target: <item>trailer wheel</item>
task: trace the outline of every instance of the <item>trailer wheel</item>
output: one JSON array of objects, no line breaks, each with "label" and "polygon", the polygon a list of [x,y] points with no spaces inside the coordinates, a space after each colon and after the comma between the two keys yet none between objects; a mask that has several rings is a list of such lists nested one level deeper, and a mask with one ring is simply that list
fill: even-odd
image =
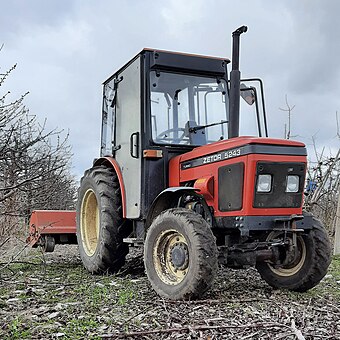
[{"label": "trailer wheel", "polygon": [[199,215],[191,210],[180,208],[176,208],[167,210],[159,215],[153,222],[147,232],[144,249],[144,259],[147,276],[153,288],[160,295],[172,299],[187,299],[201,297],[210,287],[216,274],[218,265],[216,240],[208,223]]},{"label": "trailer wheel", "polygon": [[[259,262],[256,266],[262,278],[270,285],[275,288],[282,288],[300,292],[304,292],[316,286],[326,274],[329,265],[331,261],[331,248],[329,239],[326,231],[319,220],[313,218],[314,222],[312,230],[308,233],[298,234],[297,239],[297,249],[295,254],[284,254],[291,257],[291,261],[281,266],[275,266],[267,262]],[[268,235],[267,240],[278,238],[277,232],[273,232]]]},{"label": "trailer wheel", "polygon": [[123,219],[122,214],[122,206],[120,186],[114,169],[103,166],[88,169],[81,180],[81,184],[78,192],[77,211],[77,240],[82,261],[86,269],[92,273],[114,272],[120,269],[125,261],[125,257],[128,252],[128,245],[123,242],[123,238],[129,236],[131,229],[129,222]]},{"label": "trailer wheel", "polygon": [[55,239],[54,237],[49,235],[45,235],[43,238],[43,244],[42,248],[44,252],[53,252],[55,248]]}]

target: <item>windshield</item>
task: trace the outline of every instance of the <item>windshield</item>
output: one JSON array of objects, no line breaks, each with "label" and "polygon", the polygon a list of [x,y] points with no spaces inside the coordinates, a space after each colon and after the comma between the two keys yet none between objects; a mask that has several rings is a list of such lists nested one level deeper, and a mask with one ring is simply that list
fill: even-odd
[{"label": "windshield", "polygon": [[227,125],[228,105],[227,86],[225,80],[215,77],[207,77],[152,71],[150,73],[151,107],[152,139],[157,143],[164,144],[183,144],[202,145],[226,138],[227,138]]}]

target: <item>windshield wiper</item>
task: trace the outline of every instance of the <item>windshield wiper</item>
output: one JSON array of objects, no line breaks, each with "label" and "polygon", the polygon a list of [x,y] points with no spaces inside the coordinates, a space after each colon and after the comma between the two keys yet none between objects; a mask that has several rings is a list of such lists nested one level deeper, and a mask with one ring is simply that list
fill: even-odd
[{"label": "windshield wiper", "polygon": [[195,133],[195,132],[206,128],[207,127],[208,127],[224,124],[229,122],[225,120],[222,120],[222,121],[210,124],[203,125],[192,127],[189,128],[189,133]]}]

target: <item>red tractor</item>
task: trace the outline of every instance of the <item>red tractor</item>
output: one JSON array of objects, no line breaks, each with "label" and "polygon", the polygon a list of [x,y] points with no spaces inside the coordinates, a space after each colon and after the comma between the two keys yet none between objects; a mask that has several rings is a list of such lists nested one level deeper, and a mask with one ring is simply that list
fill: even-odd
[{"label": "red tractor", "polygon": [[[273,287],[303,292],[317,285],[327,272],[331,257],[330,243],[325,229],[317,219],[302,210],[307,159],[305,144],[295,141],[268,138],[262,83],[259,79],[240,80],[239,61],[239,36],[248,29],[244,26],[233,32],[233,47],[232,70],[228,79],[227,65],[231,62],[227,59],[145,49],[104,82],[102,121],[101,155],[85,173],[81,181],[77,206],[77,239],[83,264],[92,273],[115,272],[123,266],[130,245],[144,245],[144,262],[147,275],[155,291],[166,298],[183,299],[199,297],[212,285],[219,263],[234,268],[255,266],[264,280]],[[239,136],[241,124],[248,131],[253,121],[256,132],[255,137]],[[251,105],[252,115],[240,113],[240,97]]]}]

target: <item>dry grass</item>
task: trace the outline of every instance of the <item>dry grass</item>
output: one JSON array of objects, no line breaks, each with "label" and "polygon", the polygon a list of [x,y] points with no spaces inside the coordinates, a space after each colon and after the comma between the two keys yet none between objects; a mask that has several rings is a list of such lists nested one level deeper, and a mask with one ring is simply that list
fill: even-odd
[{"label": "dry grass", "polygon": [[38,250],[24,250],[19,258],[9,264],[9,258],[19,250],[12,246],[9,251],[3,253],[0,268],[0,339],[99,339],[103,338],[162,339],[296,339],[340,339],[340,257],[334,257],[329,273],[317,287],[303,294],[274,290],[261,280],[255,269],[239,271],[220,268],[214,287],[206,296],[204,300],[187,302],[181,301],[174,302],[159,298],[152,290],[144,273],[143,262],[140,252],[134,252],[119,275],[93,276],[86,272],[82,265],[75,246],[58,246],[54,253],[42,255]]}]

